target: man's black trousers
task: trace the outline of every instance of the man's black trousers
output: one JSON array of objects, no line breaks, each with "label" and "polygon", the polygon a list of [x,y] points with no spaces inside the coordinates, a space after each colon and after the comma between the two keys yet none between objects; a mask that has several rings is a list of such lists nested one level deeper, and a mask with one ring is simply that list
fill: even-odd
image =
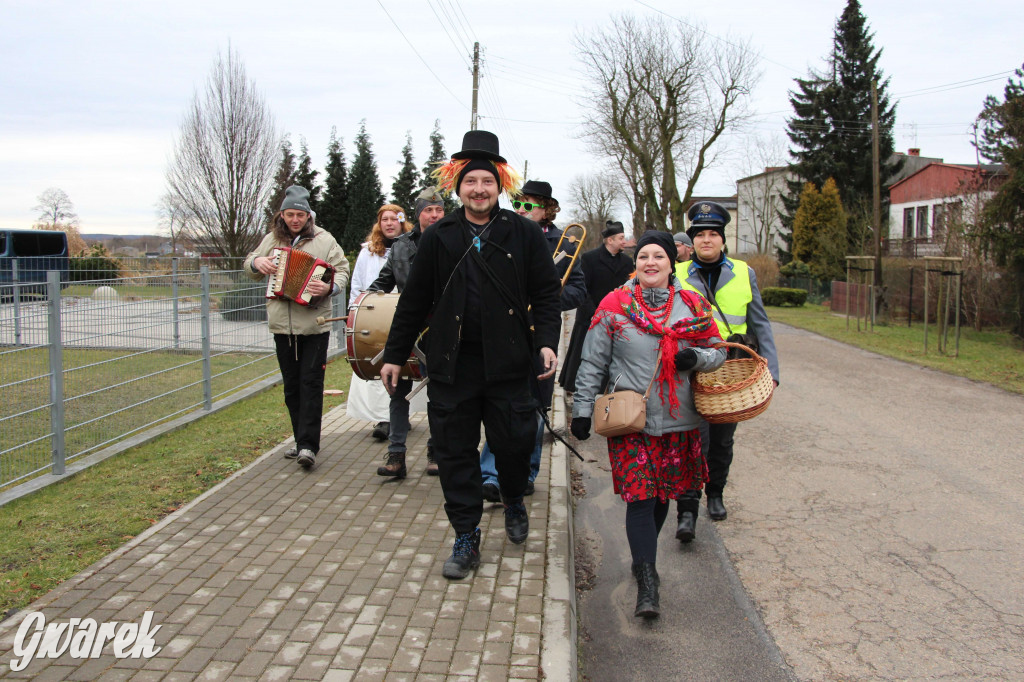
[{"label": "man's black trousers", "polygon": [[[708,463],[709,479],[703,491],[710,497],[722,497],[733,458],[734,436],[738,423],[711,424],[702,421],[700,428],[701,434],[702,450]],[[677,505],[678,514],[688,511],[697,512],[697,502],[702,496],[701,490],[691,490],[686,492]]]},{"label": "man's black trousers", "polygon": [[482,356],[468,353],[463,349],[459,356],[458,370],[453,385],[432,380],[428,385],[428,415],[440,480],[445,499],[445,510],[456,533],[470,533],[479,525],[483,509],[479,447],[481,423],[494,456],[503,500],[516,501],[522,498],[527,485],[536,432],[535,401],[531,395],[528,377],[502,381],[487,382]]},{"label": "man's black trousers", "polygon": [[319,452],[320,446],[324,380],[328,346],[330,333],[311,335],[274,334],[276,352],[283,379],[285,401],[289,414],[297,449],[309,449],[315,454]]}]

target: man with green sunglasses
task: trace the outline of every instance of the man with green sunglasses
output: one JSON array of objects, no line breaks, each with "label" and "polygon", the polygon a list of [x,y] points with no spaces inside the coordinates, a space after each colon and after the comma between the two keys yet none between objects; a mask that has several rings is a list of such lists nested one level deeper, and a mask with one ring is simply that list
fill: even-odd
[{"label": "man with green sunglasses", "polygon": [[[530,180],[524,183],[521,195],[511,202],[516,213],[537,223],[543,232],[552,258],[562,233],[552,222],[560,210],[558,201],[553,198],[551,186],[548,182]],[[560,307],[562,312],[574,309],[587,300],[587,291],[582,270],[578,258],[561,292]],[[500,489],[494,456],[486,442],[481,454],[482,492],[485,500],[492,502],[501,502]],[[535,481],[540,469],[543,432],[543,421],[539,417],[534,451],[531,456],[529,479],[525,495],[532,495],[535,489]],[[546,411],[550,408],[555,380],[554,376],[539,382],[539,400],[542,408]],[[563,278],[570,264],[570,258],[563,258],[555,265],[559,279]],[[579,244],[569,244],[567,239],[562,246],[570,257]]]}]

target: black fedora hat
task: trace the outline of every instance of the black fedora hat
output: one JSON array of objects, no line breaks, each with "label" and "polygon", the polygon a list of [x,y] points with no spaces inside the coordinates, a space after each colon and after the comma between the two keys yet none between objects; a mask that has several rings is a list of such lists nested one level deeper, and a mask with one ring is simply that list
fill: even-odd
[{"label": "black fedora hat", "polygon": [[464,135],[461,151],[454,153],[451,159],[484,159],[502,163],[507,163],[506,159],[499,154],[499,142],[496,134],[483,130],[471,130]]},{"label": "black fedora hat", "polygon": [[521,190],[521,194],[550,199],[557,202],[552,195],[552,189],[550,183],[540,181],[530,180],[525,183]]}]

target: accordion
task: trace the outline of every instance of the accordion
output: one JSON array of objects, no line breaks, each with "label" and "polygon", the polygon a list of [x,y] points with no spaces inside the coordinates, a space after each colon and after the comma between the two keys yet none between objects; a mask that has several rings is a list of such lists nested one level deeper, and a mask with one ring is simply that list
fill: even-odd
[{"label": "accordion", "polygon": [[336,272],[332,265],[303,251],[286,247],[272,249],[270,257],[277,271],[270,276],[265,298],[290,300],[304,306],[314,305],[317,301],[307,287],[312,280],[319,280],[332,284]]}]

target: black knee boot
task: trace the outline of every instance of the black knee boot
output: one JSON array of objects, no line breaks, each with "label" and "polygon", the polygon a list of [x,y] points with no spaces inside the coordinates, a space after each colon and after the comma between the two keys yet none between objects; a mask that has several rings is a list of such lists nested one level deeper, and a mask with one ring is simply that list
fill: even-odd
[{"label": "black knee boot", "polygon": [[659,589],[660,581],[654,563],[645,562],[633,565],[633,572],[637,581],[638,591],[636,606],[634,616],[650,619],[659,616]]}]

